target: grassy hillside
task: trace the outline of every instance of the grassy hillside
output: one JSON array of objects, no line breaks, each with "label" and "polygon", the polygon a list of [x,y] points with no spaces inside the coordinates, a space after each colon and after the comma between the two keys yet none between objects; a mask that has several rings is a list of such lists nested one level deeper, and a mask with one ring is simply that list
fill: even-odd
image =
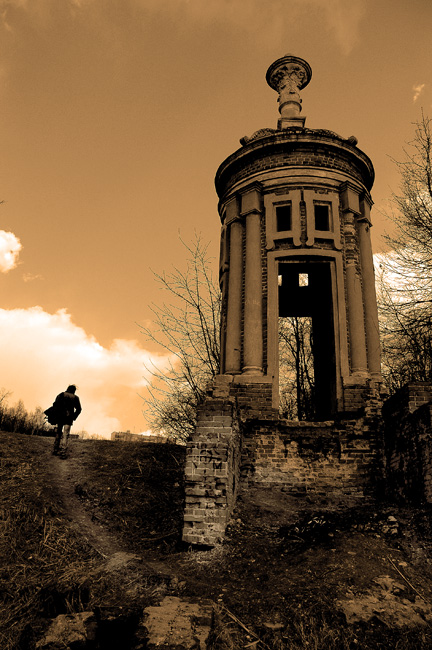
[{"label": "grassy hillside", "polygon": [[95,441],[72,441],[70,458],[65,461],[51,455],[52,440],[0,432],[0,558],[0,649],[31,650],[57,614],[88,610],[117,611],[121,606],[126,627],[120,629],[122,646],[114,634],[99,643],[99,648],[134,648],[133,621],[139,611],[168,594],[214,601],[216,614],[211,650],[235,650],[239,648],[269,648],[273,650],[377,648],[418,649],[432,647],[432,571],[431,514],[428,508],[409,509],[388,504],[347,512],[316,512],[314,504],[269,491],[253,491],[241,498],[224,544],[212,550],[184,548],[179,541],[182,521],[184,447]]}]

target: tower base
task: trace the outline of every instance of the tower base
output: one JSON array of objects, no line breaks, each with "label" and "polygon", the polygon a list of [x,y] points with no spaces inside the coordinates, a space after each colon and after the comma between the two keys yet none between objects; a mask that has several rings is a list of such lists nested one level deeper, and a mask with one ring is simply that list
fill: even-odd
[{"label": "tower base", "polygon": [[280,419],[276,410],[271,407],[271,382],[263,381],[262,377],[244,384],[222,375],[215,382],[212,394],[200,408],[196,430],[187,446],[186,469],[186,499],[183,536],[183,542],[212,546],[222,541],[239,493],[255,488],[267,488],[318,503],[322,507],[329,506],[352,507],[372,500],[382,484],[383,470],[380,384],[369,381],[366,385],[350,386],[349,401],[352,410],[341,413],[333,420],[324,422],[289,421]]}]

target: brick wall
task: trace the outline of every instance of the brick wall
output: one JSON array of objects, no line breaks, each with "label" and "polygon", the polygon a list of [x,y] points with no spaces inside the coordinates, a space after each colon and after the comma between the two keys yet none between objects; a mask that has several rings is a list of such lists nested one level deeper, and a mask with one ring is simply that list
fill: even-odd
[{"label": "brick wall", "polygon": [[349,414],[363,417],[365,415],[368,421],[375,418],[381,418],[382,406],[381,383],[370,380],[365,384],[348,384],[343,387],[343,408],[346,417]]},{"label": "brick wall", "polygon": [[239,481],[239,451],[240,447],[239,432],[232,402],[221,399],[208,399],[199,410],[195,434],[187,444],[185,472],[185,500],[183,542],[212,546],[222,539],[235,502]]},{"label": "brick wall", "polygon": [[432,406],[431,402],[432,394],[432,387],[429,383],[413,382],[404,386],[384,404],[383,410],[385,421],[385,447],[387,483],[389,495],[414,502],[425,501],[432,504]]},{"label": "brick wall", "polygon": [[327,503],[351,506],[354,502],[363,501],[373,495],[381,476],[379,471],[380,457],[379,428],[365,425],[365,417],[335,422],[291,422],[282,420],[245,422],[243,426],[243,441],[241,463],[241,481],[242,489],[259,486],[276,488],[294,496],[311,498],[323,505]]},{"label": "brick wall", "polygon": [[390,398],[386,402],[383,408],[384,415],[387,417],[400,417],[405,416],[408,412],[412,413],[418,408],[432,399],[432,385],[427,382],[409,382],[401,388]]},{"label": "brick wall", "polygon": [[282,167],[298,167],[307,166],[339,171],[362,182],[369,190],[373,181],[373,171],[369,159],[357,148],[349,144],[338,136],[324,136],[318,131],[310,130],[295,134],[286,130],[248,144],[227,158],[219,167],[216,177],[216,187],[219,197],[226,195],[235,184],[260,172]]},{"label": "brick wall", "polygon": [[277,414],[277,410],[272,407],[272,384],[270,381],[266,382],[247,382],[242,381],[242,383],[233,383],[230,387],[230,395],[236,402],[240,414],[242,418],[274,418]]},{"label": "brick wall", "polygon": [[199,411],[197,427],[187,446],[185,475],[186,495],[183,536],[184,542],[212,546],[222,540],[236,501],[238,491],[258,487],[271,488],[313,501],[321,507],[349,507],[374,497],[382,479],[381,403],[379,397],[378,385],[351,386],[352,409],[336,421],[326,422],[296,422],[280,420],[271,405],[272,383],[256,377],[245,384],[232,376],[221,375],[217,377],[206,401]]}]

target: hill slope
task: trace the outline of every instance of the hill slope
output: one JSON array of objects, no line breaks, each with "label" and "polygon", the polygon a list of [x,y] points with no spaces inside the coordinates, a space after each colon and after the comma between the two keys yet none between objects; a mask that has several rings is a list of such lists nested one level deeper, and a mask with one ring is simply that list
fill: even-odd
[{"label": "hill slope", "polygon": [[220,650],[243,648],[299,649],[384,648],[432,648],[432,544],[429,508],[409,509],[384,504],[349,512],[317,512],[313,504],[268,491],[254,491],[242,496],[224,544],[211,550],[183,548],[180,542],[182,520],[184,447],[95,441],[72,441],[70,458],[65,461],[51,455],[52,440],[0,432],[0,510],[2,530],[0,545],[1,649],[32,650],[54,617],[64,613],[83,611],[114,612],[119,622],[116,633],[99,642],[97,648],[140,648],[132,630],[143,609],[169,595],[198,600],[210,599],[216,604],[211,647]]}]

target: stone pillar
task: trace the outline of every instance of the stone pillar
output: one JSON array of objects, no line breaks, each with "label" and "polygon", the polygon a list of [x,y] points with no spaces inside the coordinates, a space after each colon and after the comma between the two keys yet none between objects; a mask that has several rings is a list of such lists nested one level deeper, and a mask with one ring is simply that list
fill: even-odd
[{"label": "stone pillar", "polygon": [[381,358],[378,317],[375,284],[375,279],[372,250],[370,236],[370,204],[368,199],[364,198],[360,204],[362,216],[358,221],[359,243],[360,260],[363,284],[363,300],[364,304],[368,367],[373,378],[381,380]]},{"label": "stone pillar", "polygon": [[225,374],[239,374],[241,371],[241,328],[242,306],[242,254],[243,224],[237,219],[230,222],[229,229],[229,265],[227,317],[225,347]]},{"label": "stone pillar", "polygon": [[367,374],[367,368],[366,344],[362,292],[361,282],[357,272],[355,264],[351,260],[346,267],[347,298],[348,306],[348,323],[350,342],[351,372],[358,374]]},{"label": "stone pillar", "polygon": [[362,286],[358,271],[359,261],[358,247],[356,235],[355,219],[361,217],[359,201],[359,189],[347,181],[341,187],[341,202],[344,215],[344,231],[346,258],[346,277],[348,320],[348,326],[350,345],[351,373],[366,376],[368,369],[366,347],[365,325]]},{"label": "stone pillar", "polygon": [[262,294],[263,296],[262,277],[261,248],[261,216],[260,193],[255,187],[242,194],[241,215],[245,217],[246,229],[245,274],[244,334],[243,353],[243,374],[262,375],[263,355]]}]

